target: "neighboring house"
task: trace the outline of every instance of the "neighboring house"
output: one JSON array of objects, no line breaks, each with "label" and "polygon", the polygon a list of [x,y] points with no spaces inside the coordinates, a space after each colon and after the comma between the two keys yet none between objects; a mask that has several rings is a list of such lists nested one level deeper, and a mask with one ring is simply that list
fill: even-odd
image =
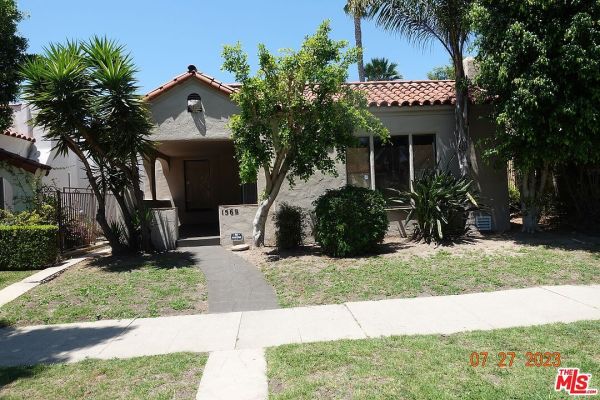
[{"label": "neighboring house", "polygon": [[26,199],[32,195],[32,183],[39,182],[57,189],[69,187],[87,188],[89,185],[80,161],[71,151],[66,155],[58,155],[57,151],[53,149],[55,142],[45,139],[43,130],[31,126],[30,121],[35,112],[26,104],[11,104],[10,106],[13,110],[13,124],[9,130],[0,134],[0,207],[20,211],[26,207]]},{"label": "neighboring house", "polygon": [[[149,103],[156,126],[152,138],[157,144],[156,156],[145,163],[145,197],[177,208],[181,225],[200,227],[199,231],[208,234],[220,234],[222,244],[231,244],[234,234],[250,235],[256,200],[265,186],[261,173],[256,184],[240,185],[238,164],[234,157],[234,149],[227,123],[229,117],[238,111],[230,96],[239,86],[225,84],[196,70],[194,66],[190,66],[188,71],[147,94],[146,99]],[[413,178],[427,168],[438,165],[458,171],[454,153],[454,81],[392,81],[380,82],[348,83],[354,88],[365,92],[372,113],[380,118],[391,134],[391,143],[384,145],[376,138],[357,131],[361,146],[348,151],[346,164],[338,163],[338,176],[318,174],[292,188],[285,183],[272,210],[284,201],[312,211],[312,202],[327,189],[351,184],[384,191],[388,188],[409,189]],[[485,119],[486,107],[473,105],[471,110],[470,131],[474,143],[471,160],[473,174],[478,190],[491,218],[491,229],[502,232],[509,228],[508,196],[506,166],[502,164],[496,168],[483,160],[478,142],[494,133],[494,126]],[[390,233],[403,234],[404,210],[389,206]],[[267,240],[273,235],[272,225],[267,227]]]}]

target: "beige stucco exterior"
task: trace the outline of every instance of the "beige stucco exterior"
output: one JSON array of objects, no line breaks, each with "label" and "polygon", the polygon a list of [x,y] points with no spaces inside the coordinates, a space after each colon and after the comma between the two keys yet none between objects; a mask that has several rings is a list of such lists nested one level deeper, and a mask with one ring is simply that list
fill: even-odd
[{"label": "beige stucco exterior", "polygon": [[[198,80],[190,79],[152,100],[151,109],[156,126],[152,139],[156,141],[162,157],[156,161],[156,199],[171,200],[174,207],[178,207],[181,224],[215,223],[220,218],[221,238],[223,244],[231,243],[230,232],[241,231],[247,239],[250,232],[254,206],[239,206],[241,212],[233,218],[223,219],[218,209],[209,212],[187,211],[185,205],[185,180],[183,164],[187,160],[208,159],[216,168],[218,176],[212,177],[209,190],[218,192],[219,206],[233,206],[241,204],[238,169],[227,123],[229,117],[237,112],[237,108],[225,93]],[[454,107],[449,105],[433,106],[395,107],[373,107],[371,110],[389,130],[391,135],[401,135],[436,134],[437,164],[457,172],[458,168],[452,145],[454,138]],[[484,163],[480,149],[475,146],[472,159],[474,174],[479,189],[492,214],[496,230],[508,230],[508,196],[505,167]],[[346,164],[339,161],[336,165],[337,175],[316,174],[305,182],[297,180],[294,187],[285,182],[277,199],[271,210],[271,216],[283,201],[299,206],[309,213],[313,210],[313,201],[328,189],[339,188],[347,183]],[[472,110],[471,133],[476,142],[494,133],[493,124],[479,117],[485,114],[485,110],[475,105]],[[198,114],[187,112],[187,96],[192,93],[201,95],[203,112]],[[404,217],[403,211],[390,211],[390,233],[401,235],[400,222]],[[267,242],[273,242],[273,223],[270,217],[267,227]],[[265,186],[262,172],[258,178],[257,186],[259,198]],[[148,199],[151,195],[149,185],[146,181],[145,190]]]},{"label": "beige stucco exterior", "polygon": [[[195,79],[189,79],[166,92],[151,102],[151,112],[156,126],[153,132],[152,139],[156,141],[163,142],[174,140],[225,139],[229,139],[229,131],[227,127],[228,118],[237,112],[237,108],[227,95]],[[202,113],[188,113],[187,108],[187,96],[195,92],[200,95],[203,109]]]}]

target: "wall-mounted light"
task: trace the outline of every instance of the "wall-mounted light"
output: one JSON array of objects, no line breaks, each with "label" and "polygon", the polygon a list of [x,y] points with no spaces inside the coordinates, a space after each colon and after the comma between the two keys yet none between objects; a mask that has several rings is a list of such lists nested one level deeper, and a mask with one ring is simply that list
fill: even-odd
[{"label": "wall-mounted light", "polygon": [[187,108],[188,112],[193,113],[198,113],[203,111],[200,95],[196,93],[191,93],[187,98]]}]

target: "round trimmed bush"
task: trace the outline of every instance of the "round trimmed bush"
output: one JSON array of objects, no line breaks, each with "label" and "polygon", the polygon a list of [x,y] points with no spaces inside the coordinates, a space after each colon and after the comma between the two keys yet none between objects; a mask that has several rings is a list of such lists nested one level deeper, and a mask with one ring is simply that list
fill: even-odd
[{"label": "round trimmed bush", "polygon": [[388,227],[388,221],[385,209],[386,203],[382,195],[378,192],[369,189],[350,186],[346,186],[339,189],[329,190],[315,201],[315,240],[329,256],[342,257],[359,255],[373,251],[383,240]]}]

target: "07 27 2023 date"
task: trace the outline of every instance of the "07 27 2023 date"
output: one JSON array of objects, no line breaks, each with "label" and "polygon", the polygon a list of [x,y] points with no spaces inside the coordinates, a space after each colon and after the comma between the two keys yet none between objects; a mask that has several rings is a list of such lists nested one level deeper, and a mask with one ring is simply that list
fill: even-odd
[{"label": "07 27 2023 date", "polygon": [[524,362],[525,367],[561,367],[561,356],[560,352],[532,352],[518,353],[511,351],[502,351],[497,353],[496,359],[492,360],[493,356],[488,352],[483,352],[472,352],[469,359],[470,365],[473,367],[485,367],[489,362],[493,362],[500,368],[506,368],[513,367],[518,362]]}]

